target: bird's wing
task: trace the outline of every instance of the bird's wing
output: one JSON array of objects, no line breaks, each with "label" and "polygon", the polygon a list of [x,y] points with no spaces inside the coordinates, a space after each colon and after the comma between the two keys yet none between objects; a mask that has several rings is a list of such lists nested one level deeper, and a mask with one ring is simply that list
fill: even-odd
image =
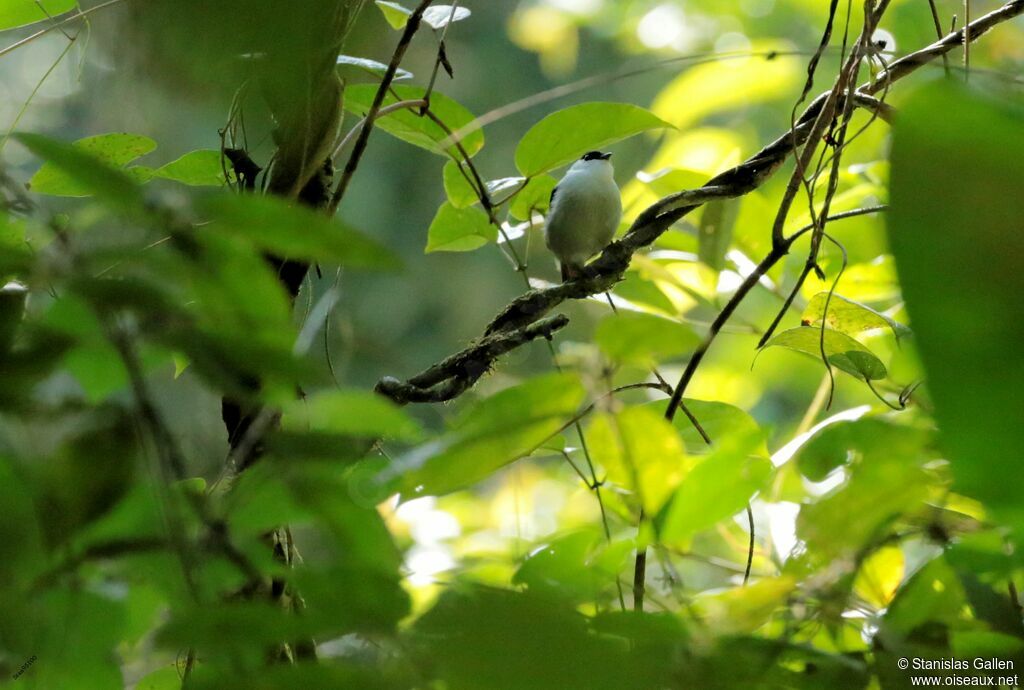
[{"label": "bird's wing", "polygon": [[556,185],[552,190],[549,200],[549,210],[552,205],[553,205],[557,191],[558,191],[558,186]]}]

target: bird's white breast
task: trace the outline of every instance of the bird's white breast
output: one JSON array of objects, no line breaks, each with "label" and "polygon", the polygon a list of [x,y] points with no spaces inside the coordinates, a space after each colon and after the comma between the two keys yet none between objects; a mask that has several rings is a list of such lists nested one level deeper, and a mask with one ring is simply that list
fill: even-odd
[{"label": "bird's white breast", "polygon": [[613,179],[611,165],[604,161],[592,161],[585,165],[575,164],[560,182],[550,210],[545,228],[545,239],[548,247],[564,264],[581,265],[589,258],[603,249],[613,238],[621,217],[621,202],[619,190]]}]

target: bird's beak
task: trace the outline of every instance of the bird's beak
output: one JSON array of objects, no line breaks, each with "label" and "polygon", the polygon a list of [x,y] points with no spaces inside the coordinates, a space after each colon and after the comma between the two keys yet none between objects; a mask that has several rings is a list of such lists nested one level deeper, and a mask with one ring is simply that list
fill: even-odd
[{"label": "bird's beak", "polygon": [[612,153],[610,151],[609,153],[605,153],[601,155],[601,159],[604,160],[608,160],[612,157]]}]

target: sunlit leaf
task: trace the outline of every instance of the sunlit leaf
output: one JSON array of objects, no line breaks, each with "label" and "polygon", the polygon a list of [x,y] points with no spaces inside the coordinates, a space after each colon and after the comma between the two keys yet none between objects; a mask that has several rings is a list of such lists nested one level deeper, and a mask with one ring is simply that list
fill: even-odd
[{"label": "sunlit leaf", "polygon": [[[824,352],[829,362],[837,368],[863,380],[873,380],[882,379],[887,376],[886,368],[879,358],[866,347],[847,335],[830,329],[824,329]],[[802,326],[778,333],[767,342],[764,349],[775,346],[783,347],[821,359],[821,329]]]},{"label": "sunlit leaf", "polygon": [[77,0],[4,0],[0,5],[0,30],[5,30],[32,23],[47,20],[74,9],[77,5]]},{"label": "sunlit leaf", "polygon": [[[784,57],[766,58],[759,55],[736,59],[725,59],[698,65],[687,69],[661,90],[653,102],[652,111],[678,128],[691,126],[711,114],[749,107],[753,104],[779,98],[781,94],[789,93],[799,77],[799,67],[796,61]],[[776,47],[763,45],[764,50]]]},{"label": "sunlit leaf", "polygon": [[[462,155],[457,146],[453,144],[443,148],[439,145],[453,133],[471,123],[476,117],[463,106],[435,89],[430,95],[430,110],[445,126],[440,126],[428,116],[419,114],[419,109],[404,108],[379,118],[375,126],[402,140],[437,154],[461,159]],[[363,117],[369,110],[378,88],[376,84],[353,84],[345,88],[344,109]],[[426,92],[422,87],[405,85],[394,85],[381,104],[387,106],[399,101],[422,99]],[[460,140],[461,147],[471,156],[478,152],[484,145],[484,134],[479,128]]]},{"label": "sunlit leaf", "polygon": [[888,606],[901,582],[905,572],[905,562],[903,551],[897,546],[886,546],[873,553],[861,566],[854,584],[855,591],[873,606],[880,609]]},{"label": "sunlit leaf", "polygon": [[597,327],[595,340],[608,357],[614,361],[648,366],[681,355],[694,349],[700,342],[700,337],[688,326],[675,320],[640,312],[624,311],[606,316]]},{"label": "sunlit leaf", "polygon": [[223,186],[225,181],[220,152],[216,150],[194,150],[152,172],[153,176],[176,181],[191,186]]},{"label": "sunlit leaf", "polygon": [[245,239],[265,250],[284,257],[336,263],[346,266],[376,269],[390,269],[396,267],[397,259],[390,251],[344,224],[302,206],[293,205],[269,196],[221,194],[203,200],[203,206],[213,223],[211,227],[203,228],[205,232],[224,231]]},{"label": "sunlit leaf", "polygon": [[650,112],[637,106],[623,103],[592,102],[572,106],[548,115],[526,132],[516,148],[515,163],[521,174],[528,177],[533,177],[576,160],[584,153],[630,137],[645,131],[672,126]]},{"label": "sunlit leaf", "polygon": [[389,25],[394,29],[399,29],[403,28],[412,12],[408,9],[398,3],[381,0],[375,0],[375,4],[379,8]]},{"label": "sunlit leaf", "polygon": [[1016,465],[1015,450],[1024,446],[1024,425],[1011,421],[1012,411],[1020,408],[1020,392],[1024,387],[1024,369],[1014,359],[1024,336],[1020,296],[1021,258],[1024,248],[1019,218],[1024,217],[1024,198],[1017,183],[1024,178],[1024,120],[1019,109],[978,95],[947,82],[923,91],[907,103],[894,132],[892,159],[892,209],[889,238],[898,267],[913,328],[919,337],[919,346],[935,408],[935,415],[949,451],[956,489],[987,504],[997,516],[1024,531],[1024,509],[1016,483],[1005,480]]},{"label": "sunlit leaf", "polygon": [[596,417],[587,430],[587,441],[593,459],[605,469],[608,480],[632,492],[649,515],[656,514],[685,475],[689,466],[683,446],[674,428],[657,412],[649,406],[636,406],[627,408],[615,414],[604,414]]},{"label": "sunlit leaf", "polygon": [[429,227],[425,253],[439,251],[470,251],[495,241],[497,237],[497,229],[490,222],[485,212],[477,208],[458,208],[447,202],[442,204]]},{"label": "sunlit leaf", "polygon": [[862,332],[889,327],[897,338],[909,333],[910,329],[887,316],[859,303],[836,294],[828,298],[829,292],[823,292],[815,295],[804,309],[801,318],[803,322],[813,326],[820,326],[827,298],[828,300],[828,314],[826,326],[831,329],[852,336]]},{"label": "sunlit leaf", "polygon": [[[767,457],[766,434],[750,414],[735,406],[727,403],[684,398],[682,403],[697,420],[704,432],[712,442],[711,447],[682,410],[677,411],[673,421],[688,451],[692,453],[707,453],[717,441],[729,438],[752,438],[759,437],[759,441],[750,447],[750,452]],[[663,410],[667,403],[659,401],[649,405]]]},{"label": "sunlit leaf", "polygon": [[707,621],[718,633],[748,633],[756,630],[763,625],[774,612],[785,603],[787,597],[797,584],[793,577],[784,576],[764,579],[745,587],[738,587],[719,593],[713,593],[698,598],[693,604],[706,616]]}]

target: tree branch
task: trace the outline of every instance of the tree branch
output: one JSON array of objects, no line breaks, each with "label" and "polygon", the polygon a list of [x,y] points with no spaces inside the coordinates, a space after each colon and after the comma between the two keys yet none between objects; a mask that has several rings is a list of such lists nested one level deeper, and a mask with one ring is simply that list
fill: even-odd
[{"label": "tree branch", "polygon": [[[682,191],[663,198],[641,213],[624,236],[610,244],[577,278],[549,288],[531,290],[513,300],[486,327],[485,336],[515,331],[536,322],[565,300],[586,298],[607,291],[619,281],[628,267],[633,254],[652,243],[674,223],[708,201],[742,196],[760,187],[783,163],[794,149],[805,142],[831,91],[820,95],[807,106],[793,128],[739,165],[716,176],[699,189]],[[871,107],[885,119],[891,116],[891,109],[867,98],[881,91],[889,84],[905,77],[929,62],[962,45],[964,32],[961,28],[938,41],[893,62],[872,81],[859,87],[854,94],[855,105]],[[1024,13],[1024,0],[1012,0],[998,9],[971,22],[967,34],[974,41],[999,24]],[[396,390],[397,379],[388,376],[378,384],[378,391],[390,397],[389,391]],[[445,360],[450,361],[467,354],[475,345]]]},{"label": "tree branch", "polygon": [[460,395],[479,379],[493,364],[498,357],[539,337],[550,338],[553,333],[567,325],[569,321],[566,316],[559,314],[538,321],[511,332],[505,332],[488,335],[473,345],[429,368],[405,382],[391,377],[384,377],[376,384],[375,391],[401,404],[416,402],[444,402]]}]

